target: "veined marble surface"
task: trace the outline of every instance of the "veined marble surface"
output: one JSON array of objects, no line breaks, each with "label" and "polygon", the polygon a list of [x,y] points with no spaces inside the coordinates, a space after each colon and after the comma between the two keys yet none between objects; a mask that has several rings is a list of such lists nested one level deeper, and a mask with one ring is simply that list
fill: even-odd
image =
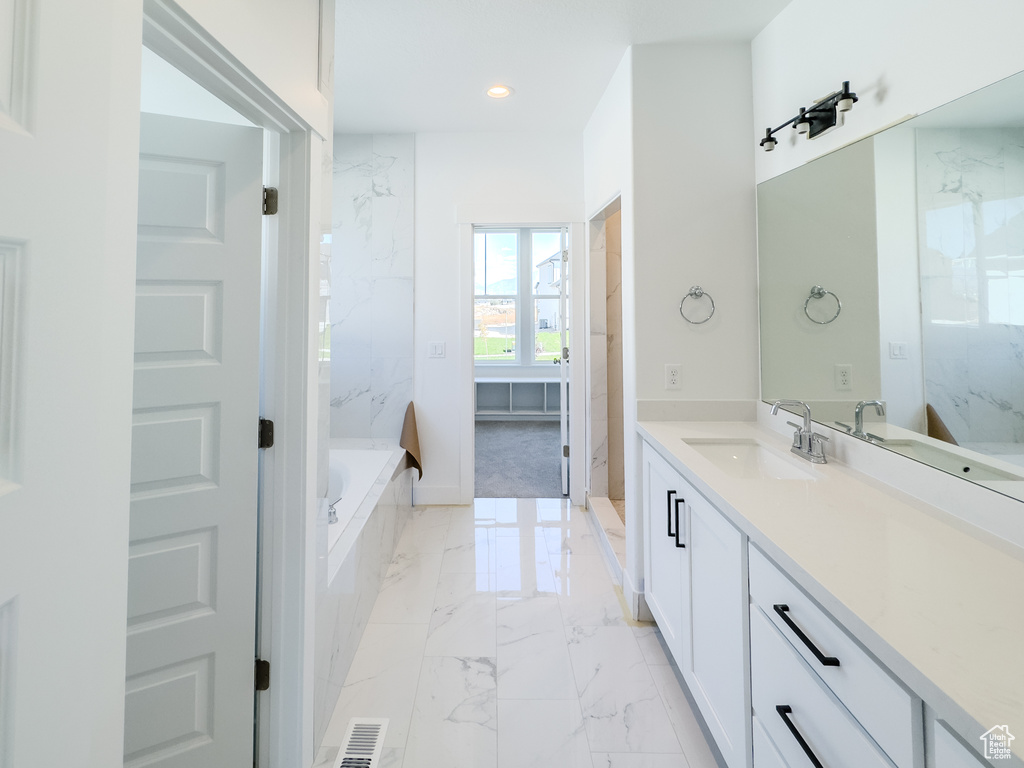
[{"label": "veined marble surface", "polygon": [[[822,465],[806,464],[807,480],[753,480],[732,478],[687,443],[688,439],[756,440],[792,462],[787,437],[756,423],[640,422],[637,430],[659,453],[856,638],[970,744],[977,745],[979,737],[996,723],[1024,723],[1024,658],[1019,649],[1024,630],[1024,550],[835,461]],[[1014,755],[1024,755],[1024,746],[1016,745]]]},{"label": "veined marble surface", "polygon": [[399,437],[405,410],[413,395],[413,343],[414,135],[338,135],[335,140],[331,306],[331,437]]},{"label": "veined marble surface", "polygon": [[1024,443],[1024,128],[973,128],[969,129],[922,129],[916,130],[922,318],[926,394],[959,443]]},{"label": "veined marble surface", "polygon": [[342,739],[351,716],[390,718],[384,746],[389,765],[422,768],[446,765],[485,768],[554,765],[563,768],[714,768],[715,763],[652,624],[639,624],[626,618],[621,599],[606,568],[588,513],[560,499],[481,499],[472,506],[418,508],[400,542],[323,742],[323,760]]}]

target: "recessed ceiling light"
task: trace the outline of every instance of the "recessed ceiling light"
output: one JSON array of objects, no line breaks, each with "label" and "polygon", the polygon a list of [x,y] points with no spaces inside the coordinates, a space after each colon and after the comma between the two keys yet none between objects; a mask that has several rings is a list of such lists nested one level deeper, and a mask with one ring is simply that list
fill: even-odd
[{"label": "recessed ceiling light", "polygon": [[503,85],[494,85],[486,91],[487,95],[493,98],[498,99],[505,98],[512,95],[513,91],[510,87]]}]

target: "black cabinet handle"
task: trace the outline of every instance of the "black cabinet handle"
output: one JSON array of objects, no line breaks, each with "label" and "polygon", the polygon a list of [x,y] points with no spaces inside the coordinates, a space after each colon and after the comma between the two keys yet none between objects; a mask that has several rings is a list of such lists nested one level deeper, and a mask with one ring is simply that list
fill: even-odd
[{"label": "black cabinet handle", "polygon": [[678,548],[685,548],[685,544],[680,542],[679,537],[681,529],[679,518],[679,512],[680,504],[685,504],[685,500],[681,498],[675,499],[675,508],[674,512],[676,529],[674,536],[675,540],[675,546]]},{"label": "black cabinet handle", "polygon": [[822,665],[827,666],[840,666],[839,658],[826,656],[818,649],[806,635],[792,620],[788,615],[789,607],[785,604],[774,604],[773,609],[813,654]]},{"label": "black cabinet handle", "polygon": [[675,535],[672,529],[672,511],[673,497],[678,493],[674,490],[667,490],[667,501],[666,510],[668,531],[667,532],[668,537],[674,537]]},{"label": "black cabinet handle", "polygon": [[792,721],[787,716],[792,713],[792,708],[787,705],[777,705],[775,709],[797,741],[812,764],[817,768],[823,768],[822,764],[815,755]]}]

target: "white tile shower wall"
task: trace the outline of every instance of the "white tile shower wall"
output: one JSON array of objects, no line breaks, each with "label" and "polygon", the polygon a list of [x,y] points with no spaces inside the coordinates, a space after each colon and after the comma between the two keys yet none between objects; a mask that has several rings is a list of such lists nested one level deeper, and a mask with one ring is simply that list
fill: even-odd
[{"label": "white tile shower wall", "polygon": [[398,541],[411,514],[411,496],[412,470],[407,470],[390,482],[337,574],[328,584],[327,523],[327,500],[322,500],[317,530],[316,594],[316,626],[314,656],[314,743],[319,747],[355,655]]},{"label": "white tile shower wall", "polygon": [[606,220],[590,222],[590,298],[590,393],[589,410],[587,422],[590,426],[588,452],[591,458],[589,490],[591,497],[608,497],[608,487],[607,354],[606,302],[598,300],[606,295],[606,271],[604,267],[606,256]]},{"label": "white tile shower wall", "polygon": [[414,170],[415,141],[413,135],[335,135],[331,320],[331,437],[399,437],[404,412],[413,395],[413,306]]},{"label": "white tile shower wall", "polygon": [[919,129],[917,135],[919,237],[926,395],[959,443],[1024,443],[1024,170],[1024,129]]}]

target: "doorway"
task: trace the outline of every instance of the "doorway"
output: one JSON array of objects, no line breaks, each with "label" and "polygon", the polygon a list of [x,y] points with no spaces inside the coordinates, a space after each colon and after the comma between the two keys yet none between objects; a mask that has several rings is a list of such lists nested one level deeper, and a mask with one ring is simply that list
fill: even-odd
[{"label": "doorway", "polygon": [[130,521],[124,764],[248,767],[253,764],[255,694],[253,679],[257,624],[258,452],[255,435],[260,413],[261,302],[262,244],[264,132],[149,50],[144,48],[140,130],[140,159]]},{"label": "doorway", "polygon": [[570,336],[568,226],[473,227],[473,324],[475,423],[475,496],[482,498],[551,498],[569,495],[569,436],[568,385]]},{"label": "doorway", "polygon": [[589,494],[592,499],[607,499],[620,518],[625,522],[625,468],[624,453],[621,261],[621,202],[617,198],[589,222],[590,244],[590,291],[589,314],[590,375],[591,379],[589,441],[590,472]]}]

